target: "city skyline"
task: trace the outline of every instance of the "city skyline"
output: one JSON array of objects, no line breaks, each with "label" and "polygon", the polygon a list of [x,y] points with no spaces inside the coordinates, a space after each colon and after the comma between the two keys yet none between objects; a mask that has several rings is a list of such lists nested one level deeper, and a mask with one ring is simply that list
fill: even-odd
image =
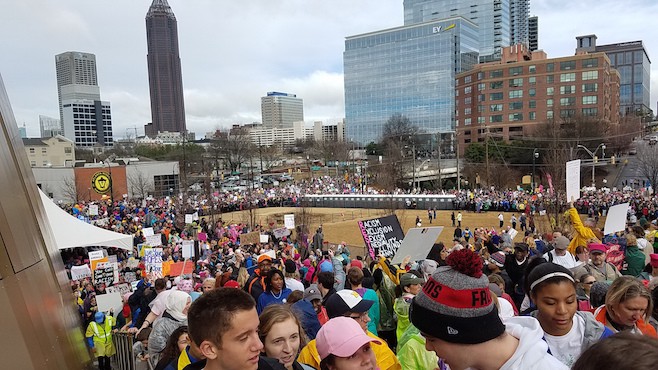
[{"label": "city skyline", "polygon": [[[188,129],[200,136],[217,128],[227,128],[232,124],[260,121],[260,98],[264,91],[284,91],[293,93],[304,100],[304,114],[307,121],[321,120],[336,121],[344,117],[344,94],[342,56],[345,37],[398,26],[403,23],[402,0],[366,0],[359,2],[340,0],[330,3],[288,1],[273,3],[262,0],[232,2],[168,0],[177,17]],[[143,125],[151,121],[144,25],[144,15],[152,1],[117,0],[111,8],[102,3],[77,0],[56,4],[43,0],[15,2],[3,0],[3,11],[0,17],[0,31],[11,36],[3,39],[4,56],[0,62],[0,68],[19,126],[26,124],[29,137],[39,136],[39,115],[58,117],[57,87],[52,65],[54,55],[69,50],[93,53],[103,62],[98,65],[99,85],[103,86],[103,99],[112,102],[114,134],[119,138],[135,131],[143,134]],[[573,56],[576,46],[576,35],[596,34],[600,45],[642,40],[651,58],[658,56],[658,40],[652,39],[647,23],[658,10],[658,5],[648,0],[634,0],[621,4],[608,0],[579,2],[531,0],[529,14],[539,16],[539,47],[551,57]],[[658,61],[653,59],[650,106],[655,115],[658,95]]]}]

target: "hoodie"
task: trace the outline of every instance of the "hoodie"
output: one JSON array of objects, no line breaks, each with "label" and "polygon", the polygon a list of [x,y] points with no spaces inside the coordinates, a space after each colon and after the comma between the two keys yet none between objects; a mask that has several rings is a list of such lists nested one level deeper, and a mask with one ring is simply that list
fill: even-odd
[{"label": "hoodie", "polygon": [[505,323],[506,328],[506,332],[519,340],[519,344],[511,358],[506,361],[500,369],[503,370],[524,370],[528,369],[539,370],[568,370],[569,368],[547,352],[548,350],[548,345],[543,339],[544,333],[538,321],[531,317],[522,317],[518,316],[507,319]]}]

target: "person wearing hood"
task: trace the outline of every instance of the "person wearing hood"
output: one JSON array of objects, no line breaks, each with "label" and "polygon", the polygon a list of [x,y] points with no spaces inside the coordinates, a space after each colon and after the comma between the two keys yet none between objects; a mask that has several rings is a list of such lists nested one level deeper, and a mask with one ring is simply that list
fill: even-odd
[{"label": "person wearing hood", "polygon": [[528,276],[526,282],[528,292],[537,309],[530,314],[537,318],[545,334],[544,338],[548,345],[550,353],[567,366],[571,367],[583,352],[599,340],[612,335],[612,331],[597,321],[590,312],[578,311],[578,302],[576,290],[576,282],[571,273],[566,267],[546,261],[540,258],[536,258],[531,261],[528,267]]},{"label": "person wearing hood", "polygon": [[160,353],[165,347],[170,335],[179,327],[187,324],[187,313],[192,301],[190,295],[180,290],[174,290],[168,295],[165,310],[161,318],[157,319],[153,325],[152,331],[149,337],[149,357],[153,364],[157,364]]},{"label": "person wearing hood", "polygon": [[451,253],[447,260],[448,266],[439,267],[424,285],[422,290],[412,301],[410,309],[410,319],[412,324],[418,328],[426,340],[426,348],[433,351],[450,366],[452,370],[474,369],[533,370],[554,370],[569,368],[547,352],[548,347],[543,338],[544,333],[538,321],[530,317],[512,317],[504,324],[498,315],[498,311],[492,299],[487,277],[482,273],[482,260],[477,254],[467,249]]},{"label": "person wearing hood", "polygon": [[245,284],[244,290],[251,294],[255,301],[258,302],[258,297],[266,290],[265,280],[269,273],[272,267],[272,258],[266,254],[262,254],[257,258],[258,268],[254,272],[254,273]]},{"label": "person wearing hood", "polygon": [[100,370],[110,370],[111,368],[110,359],[116,352],[112,336],[113,330],[115,329],[116,321],[112,315],[106,315],[102,312],[95,312],[93,321],[91,321],[87,327],[85,335],[87,339],[87,343],[96,358],[97,358]]}]

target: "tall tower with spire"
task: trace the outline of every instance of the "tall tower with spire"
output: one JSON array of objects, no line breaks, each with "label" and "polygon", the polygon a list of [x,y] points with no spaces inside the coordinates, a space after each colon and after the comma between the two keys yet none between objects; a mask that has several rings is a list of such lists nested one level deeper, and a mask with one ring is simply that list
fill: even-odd
[{"label": "tall tower with spire", "polygon": [[145,126],[146,135],[152,136],[164,131],[185,133],[186,127],[182,77],[178,43],[177,23],[174,13],[166,0],[153,0],[146,16],[147,46],[148,50],[147,56],[152,118],[152,123]]}]

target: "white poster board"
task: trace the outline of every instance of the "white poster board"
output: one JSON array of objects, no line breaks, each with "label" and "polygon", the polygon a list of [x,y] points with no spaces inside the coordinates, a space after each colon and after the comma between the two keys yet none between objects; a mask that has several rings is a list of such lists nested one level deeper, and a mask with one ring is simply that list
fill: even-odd
[{"label": "white poster board", "polygon": [[295,218],[294,214],[285,214],[284,217],[284,224],[285,228],[290,229],[294,229],[295,227]]},{"label": "white poster board", "polygon": [[182,243],[182,255],[184,259],[190,259],[194,257],[194,241],[190,240],[183,240]]},{"label": "white poster board", "polygon": [[608,211],[604,228],[604,234],[606,235],[625,230],[629,203],[624,203],[610,207]]},{"label": "white poster board", "polygon": [[71,269],[71,276],[72,280],[78,280],[91,277],[91,271],[89,265],[85,264],[84,265],[76,266],[72,266]]},{"label": "white poster board", "polygon": [[566,163],[566,191],[567,201],[571,202],[580,199],[580,178],[581,160],[574,160]]},{"label": "white poster board", "polygon": [[145,237],[148,237],[154,235],[154,231],[153,227],[148,227],[150,228],[145,228],[142,230]]},{"label": "white poster board", "polygon": [[272,233],[277,239],[280,239],[285,236],[289,236],[291,233],[291,231],[285,227],[283,228],[274,229]]},{"label": "white poster board", "polygon": [[131,284],[129,283],[121,283],[123,284],[119,284],[112,286],[106,288],[106,292],[109,293],[119,293],[122,298],[124,294],[129,293],[132,291]]},{"label": "white poster board", "polygon": [[185,214],[185,224],[190,224],[194,221],[193,220],[194,215],[192,214]]},{"label": "white poster board", "polygon": [[161,246],[162,244],[161,234],[157,233],[159,234],[156,234],[146,237],[146,242],[144,243],[150,246],[153,247]]},{"label": "white poster board", "polygon": [[96,295],[97,306],[98,308],[98,312],[109,312],[112,308],[114,313],[118,313],[122,310],[123,306],[121,294],[118,291],[113,293],[108,293],[104,294]]},{"label": "white poster board", "polygon": [[104,255],[102,250],[97,250],[99,251],[89,251],[88,253],[90,261],[104,258]]},{"label": "white poster board", "polygon": [[147,274],[149,273],[156,272],[162,273],[162,256],[163,252],[162,248],[149,248],[145,249],[144,258],[145,266]]},{"label": "white poster board", "polygon": [[96,216],[99,214],[99,210],[98,205],[95,205],[91,204],[93,205],[89,205],[89,215],[92,216]]},{"label": "white poster board", "polygon": [[441,226],[437,227],[417,228],[409,229],[391,262],[393,264],[397,264],[402,262],[406,256],[411,256],[411,261],[424,260],[444,228]]},{"label": "white poster board", "polygon": [[508,232],[508,233],[510,236],[513,241],[514,239],[518,233],[519,232],[515,229],[510,229]]},{"label": "white poster board", "polygon": [[269,235],[265,234],[261,234],[260,237],[260,243],[268,243],[269,241]]}]

